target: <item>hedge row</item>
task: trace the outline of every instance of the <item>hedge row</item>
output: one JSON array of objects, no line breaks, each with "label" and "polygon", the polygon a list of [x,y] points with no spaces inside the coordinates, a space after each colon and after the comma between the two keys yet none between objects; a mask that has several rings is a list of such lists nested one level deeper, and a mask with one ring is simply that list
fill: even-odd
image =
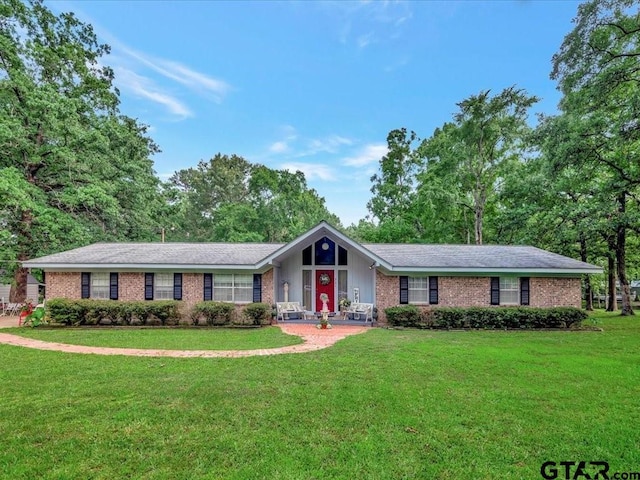
[{"label": "hedge row", "polygon": [[177,325],[181,317],[179,309],[179,303],[174,301],[137,302],[131,301],[78,300],[54,299],[46,303],[49,317],[53,322],[70,325]]},{"label": "hedge row", "polygon": [[551,328],[569,328],[573,326],[578,326],[587,318],[587,314],[582,310],[571,307],[543,308],[518,307],[488,308],[477,307],[471,308],[436,308],[422,311],[412,305],[392,307],[385,309],[388,322],[391,326],[438,329],[528,329]]},{"label": "hedge row", "polygon": [[[54,299],[47,302],[48,317],[53,322],[68,325],[113,325],[117,326],[142,325],[178,325],[183,318],[180,308],[182,302],[174,301],[138,301],[71,300],[63,299]],[[227,303],[210,301],[198,303],[187,316],[194,325],[266,325],[270,323],[272,310],[270,305],[263,303],[253,303],[246,306],[239,316],[234,305]]]}]

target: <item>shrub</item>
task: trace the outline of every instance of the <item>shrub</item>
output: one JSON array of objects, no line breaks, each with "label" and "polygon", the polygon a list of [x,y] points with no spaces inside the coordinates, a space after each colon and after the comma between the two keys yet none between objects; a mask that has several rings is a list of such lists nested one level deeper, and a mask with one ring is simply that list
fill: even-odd
[{"label": "shrub", "polygon": [[196,304],[192,311],[191,316],[192,322],[194,325],[198,325],[203,321],[210,326],[215,326],[230,325],[232,322],[235,306],[230,303],[210,301],[206,301]]},{"label": "shrub", "polygon": [[517,329],[552,328],[568,328],[580,324],[587,316],[586,312],[576,308],[567,307],[555,308],[509,307],[501,308],[489,308],[476,307],[472,308],[438,308],[433,310],[435,328],[449,328]]},{"label": "shrub", "polygon": [[264,303],[251,303],[246,306],[243,311],[243,315],[251,324],[256,325],[266,325],[270,324],[271,318],[271,305]]},{"label": "shrub", "polygon": [[384,310],[389,324],[393,326],[410,327],[418,327],[420,323],[420,313],[417,307],[413,305],[402,305],[400,306],[390,307]]},{"label": "shrub", "polygon": [[177,324],[180,320],[179,303],[174,301],[133,302],[102,300],[79,300],[53,299],[47,303],[50,319],[55,322],[67,325],[132,325],[137,324],[146,325],[152,323],[157,323],[163,325]]}]

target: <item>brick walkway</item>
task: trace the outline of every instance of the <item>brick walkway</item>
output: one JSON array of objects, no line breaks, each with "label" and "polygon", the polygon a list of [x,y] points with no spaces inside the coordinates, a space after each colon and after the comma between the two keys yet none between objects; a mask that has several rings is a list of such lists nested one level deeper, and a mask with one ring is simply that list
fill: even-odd
[{"label": "brick walkway", "polygon": [[[219,357],[232,358],[309,352],[327,348],[345,337],[367,331],[371,327],[347,326],[335,326],[331,329],[323,330],[318,329],[313,325],[304,325],[300,324],[292,325],[280,324],[279,326],[284,333],[301,337],[305,341],[302,344],[269,349],[216,351],[210,350],[166,350],[96,347],[47,342],[9,334],[0,333],[0,343],[10,345],[43,350],[58,351],[69,353],[158,357],[193,358],[210,358]],[[17,326],[17,319],[9,326]]]}]

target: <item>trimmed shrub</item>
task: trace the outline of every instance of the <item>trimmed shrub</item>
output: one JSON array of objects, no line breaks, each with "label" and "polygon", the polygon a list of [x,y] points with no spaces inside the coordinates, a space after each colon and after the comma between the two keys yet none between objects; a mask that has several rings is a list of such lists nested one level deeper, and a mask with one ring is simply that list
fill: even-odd
[{"label": "trimmed shrub", "polygon": [[199,325],[203,322],[210,326],[216,326],[231,325],[235,308],[234,304],[222,302],[207,301],[197,303],[192,311],[191,316],[192,323],[195,325]]},{"label": "trimmed shrub", "polygon": [[393,326],[408,327],[419,327],[421,318],[420,312],[416,306],[412,305],[402,305],[400,306],[390,307],[384,310],[386,315],[388,323]]},{"label": "trimmed shrub", "polygon": [[586,312],[576,308],[569,307],[547,308],[514,307],[496,308],[489,308],[476,307],[472,308],[438,308],[433,310],[435,328],[459,329],[464,328],[487,329],[525,329],[548,328],[568,328],[579,325],[587,316]]},{"label": "trimmed shrub", "polygon": [[271,305],[264,303],[252,303],[245,306],[243,312],[243,316],[250,324],[255,325],[269,325],[271,320]]},{"label": "trimmed shrub", "polygon": [[125,301],[95,300],[78,300],[54,299],[46,303],[50,319],[54,322],[69,325],[146,325],[154,324],[167,325],[178,324],[180,318],[179,303],[175,301],[129,302]]}]

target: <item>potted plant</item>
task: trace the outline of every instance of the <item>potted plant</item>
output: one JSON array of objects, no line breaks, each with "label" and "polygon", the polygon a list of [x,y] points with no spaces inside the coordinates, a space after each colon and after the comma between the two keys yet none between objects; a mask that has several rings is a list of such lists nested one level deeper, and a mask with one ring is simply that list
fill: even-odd
[{"label": "potted plant", "polygon": [[344,297],[339,300],[339,307],[341,311],[345,311],[346,310],[350,307],[352,302],[351,301],[349,298],[345,297]]}]

